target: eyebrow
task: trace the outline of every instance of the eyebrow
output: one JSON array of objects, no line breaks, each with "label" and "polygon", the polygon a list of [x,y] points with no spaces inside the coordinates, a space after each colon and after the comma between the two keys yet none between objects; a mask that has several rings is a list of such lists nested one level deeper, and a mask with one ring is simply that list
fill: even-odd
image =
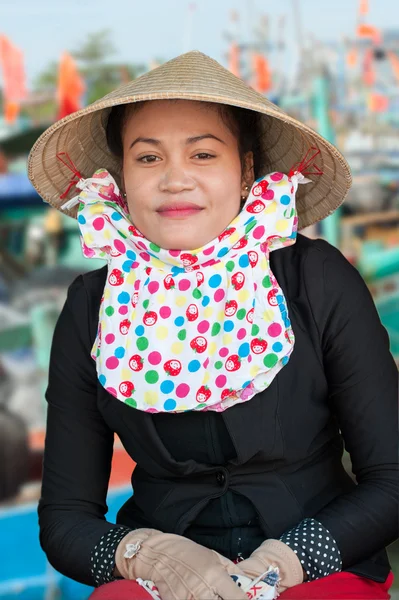
[{"label": "eyebrow", "polygon": [[[226,146],[226,142],[214,135],[209,133],[196,136],[190,137],[186,139],[186,146],[200,141],[207,138],[214,139],[220,142]],[[163,144],[159,139],[153,138],[142,137],[140,136],[135,139],[130,146],[130,150],[136,143],[141,142],[159,146]]]}]

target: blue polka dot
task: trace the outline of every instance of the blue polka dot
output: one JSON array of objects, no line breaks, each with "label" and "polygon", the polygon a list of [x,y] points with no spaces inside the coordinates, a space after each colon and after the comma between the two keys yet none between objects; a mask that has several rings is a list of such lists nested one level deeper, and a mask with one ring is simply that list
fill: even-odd
[{"label": "blue polka dot", "polygon": [[123,217],[122,215],[117,212],[113,212],[111,216],[112,220],[117,221],[121,220]]},{"label": "blue polka dot", "polygon": [[277,302],[279,305],[284,304],[285,306],[284,296],[279,294],[277,294],[276,297]]},{"label": "blue polka dot", "polygon": [[210,301],[210,297],[208,296],[204,296],[202,300],[202,306],[206,307],[208,305]]},{"label": "blue polka dot", "polygon": [[147,286],[150,281],[150,277],[148,277],[144,283],[144,286]]},{"label": "blue polka dot", "polygon": [[81,224],[85,224],[86,222],[86,220],[84,216],[83,215],[79,215],[78,218],[78,222]]},{"label": "blue polka dot", "polygon": [[247,387],[251,384],[251,380],[247,381],[243,384],[242,389],[243,387],[243,389]]},{"label": "blue polka dot", "polygon": [[245,226],[253,221],[254,221],[255,217],[253,216],[247,220],[244,225],[245,225]]},{"label": "blue polka dot", "polygon": [[171,411],[175,409],[176,407],[176,402],[175,400],[170,398],[171,399],[166,400],[164,404],[164,409],[167,411]]},{"label": "blue polka dot", "polygon": [[126,253],[127,258],[131,259],[129,260],[135,261],[136,259],[136,253],[131,250],[128,250]]},{"label": "blue polka dot", "polygon": [[291,201],[291,199],[289,195],[282,195],[280,199],[281,204],[285,205],[289,205]]},{"label": "blue polka dot", "polygon": [[229,332],[233,330],[234,328],[234,322],[230,320],[226,320],[224,323],[224,331]]},{"label": "blue polka dot", "polygon": [[162,382],[160,388],[162,393],[166,394],[170,394],[173,390],[174,388],[174,384],[173,382],[169,380],[166,380]]},{"label": "blue polka dot", "polygon": [[247,357],[250,353],[250,348],[249,343],[244,343],[242,344],[241,344],[238,350],[238,355],[241,357]]},{"label": "blue polka dot", "polygon": [[99,376],[99,380],[100,384],[104,386],[106,382],[106,376],[102,374]]},{"label": "blue polka dot", "polygon": [[283,348],[283,345],[279,342],[275,342],[272,347],[273,351],[278,353],[279,351],[280,353]]},{"label": "blue polka dot", "polygon": [[201,366],[199,361],[197,360],[193,360],[188,364],[188,368],[189,372],[195,372],[199,370],[200,366]]},{"label": "blue polka dot", "polygon": [[184,317],[180,316],[176,318],[174,322],[177,327],[181,327],[184,323],[185,320]]},{"label": "blue polka dot", "polygon": [[217,274],[214,274],[209,280],[209,286],[213,288],[216,288],[220,286],[222,279],[221,275]]},{"label": "blue polka dot", "polygon": [[126,261],[122,264],[122,268],[124,272],[130,272],[131,268],[132,268],[132,264],[133,264],[131,260],[127,261]]},{"label": "blue polka dot", "polygon": [[115,349],[114,355],[119,359],[123,358],[125,354],[125,349],[123,347],[119,347]]},{"label": "blue polka dot", "polygon": [[118,296],[117,298],[119,303],[122,304],[128,304],[130,300],[130,296],[129,293],[125,292],[121,292]]},{"label": "blue polka dot", "polygon": [[290,358],[289,356],[286,356],[282,358],[281,361],[284,366],[288,363]]},{"label": "blue polka dot", "polygon": [[178,274],[185,273],[185,269],[184,268],[176,267],[178,266],[173,266],[171,270],[172,275],[176,275]]},{"label": "blue polka dot", "polygon": [[224,256],[228,253],[229,249],[226,247],[223,248],[218,252],[217,257],[220,258]]},{"label": "blue polka dot", "polygon": [[249,262],[249,258],[247,254],[244,254],[240,256],[239,261],[239,266],[242,268],[246,268],[250,264]]},{"label": "blue polka dot", "polygon": [[141,326],[137,326],[135,330],[135,334],[140,337],[144,335],[144,330],[145,332],[144,326],[140,325]]}]

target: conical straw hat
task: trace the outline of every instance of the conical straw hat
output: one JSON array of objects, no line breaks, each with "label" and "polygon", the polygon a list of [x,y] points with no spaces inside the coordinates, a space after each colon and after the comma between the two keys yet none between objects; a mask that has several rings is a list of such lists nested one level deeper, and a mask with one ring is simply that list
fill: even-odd
[{"label": "conical straw hat", "polygon": [[[268,159],[267,170],[286,173],[305,156],[312,146],[320,150],[316,163],[324,174],[316,177],[308,176],[314,182],[299,187],[297,197],[299,229],[306,227],[326,217],[337,209],[344,199],[351,184],[350,169],[345,159],[335,147],[309,127],[288,115],[262,95],[251,88],[213,59],[198,51],[192,51],[175,58],[115,90],[101,99],[53,124],[41,136],[32,148],[28,163],[28,172],[31,182],[44,200],[59,209],[69,199],[77,195],[76,189],[72,186],[67,195],[61,199],[71,180],[71,171],[55,156],[61,152],[67,153],[83,177],[89,179],[98,168],[105,168],[110,171],[120,187],[121,164],[109,151],[106,140],[106,125],[110,109],[116,105],[161,99],[181,99],[212,102],[240,107],[262,113],[261,141]],[[77,206],[65,212],[76,218]]]}]

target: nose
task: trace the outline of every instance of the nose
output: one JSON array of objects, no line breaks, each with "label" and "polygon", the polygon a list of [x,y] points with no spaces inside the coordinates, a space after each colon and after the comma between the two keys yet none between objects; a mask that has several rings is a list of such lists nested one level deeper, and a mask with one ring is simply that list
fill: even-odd
[{"label": "nose", "polygon": [[185,171],[181,166],[174,165],[170,165],[166,171],[162,175],[159,184],[160,191],[169,193],[176,194],[183,191],[192,190],[195,188],[195,182]]}]

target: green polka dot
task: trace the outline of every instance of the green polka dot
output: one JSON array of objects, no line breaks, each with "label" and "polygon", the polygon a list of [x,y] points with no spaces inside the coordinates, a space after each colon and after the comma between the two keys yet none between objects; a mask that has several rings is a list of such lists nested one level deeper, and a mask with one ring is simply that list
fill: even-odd
[{"label": "green polka dot", "polygon": [[185,329],[183,329],[178,332],[178,339],[182,341],[184,341],[186,338],[187,333]]},{"label": "green polka dot", "polygon": [[145,378],[146,382],[150,384],[154,384],[158,382],[159,378],[159,376],[158,372],[154,370],[150,370],[145,373]]},{"label": "green polka dot", "polygon": [[195,299],[199,299],[203,296],[202,295],[201,291],[197,288],[195,288],[192,293],[192,295]]},{"label": "green polka dot", "polygon": [[235,265],[234,261],[231,261],[231,260],[227,262],[226,267],[227,271],[229,271],[230,272],[234,270]]},{"label": "green polka dot", "polygon": [[251,331],[251,335],[253,336],[257,336],[259,333],[260,329],[258,325],[254,324],[252,327]]},{"label": "green polka dot", "polygon": [[122,232],[119,230],[118,229],[118,233],[123,239],[127,239],[127,235],[126,235]]},{"label": "green polka dot", "polygon": [[221,327],[220,323],[217,322],[213,324],[211,332],[211,335],[214,336],[218,335],[221,329]]},{"label": "green polka dot", "polygon": [[245,318],[246,314],[246,310],[244,309],[239,309],[236,315],[237,319],[242,320]]},{"label": "green polka dot", "polygon": [[146,309],[148,308],[150,300],[149,302],[149,299],[147,299],[143,301],[143,308]]},{"label": "green polka dot", "polygon": [[265,276],[262,282],[263,287],[268,288],[270,288],[272,284],[269,276]]},{"label": "green polka dot", "polygon": [[136,343],[138,350],[142,351],[147,349],[149,344],[149,342],[147,338],[145,337],[141,337],[137,339]]},{"label": "green polka dot", "polygon": [[246,234],[254,228],[257,223],[257,220],[255,219],[249,223],[246,227],[245,230],[245,234]]},{"label": "green polka dot", "polygon": [[98,349],[97,348],[96,356],[98,357],[100,354],[100,350]]},{"label": "green polka dot", "polygon": [[203,404],[198,404],[196,408],[199,410],[200,410],[206,406],[206,404],[205,404],[201,403]]},{"label": "green polka dot", "polygon": [[270,368],[274,367],[277,363],[278,361],[278,357],[276,354],[272,353],[271,354],[267,354],[264,358],[263,362],[266,367]]},{"label": "green polka dot", "polygon": [[132,398],[127,398],[124,403],[134,408],[137,408],[137,401]]},{"label": "green polka dot", "polygon": [[108,316],[112,316],[114,314],[115,310],[112,306],[108,306],[105,310],[106,315]]},{"label": "green polka dot", "polygon": [[214,366],[215,366],[215,369],[221,369],[223,366],[223,362],[221,361],[217,361]]},{"label": "green polka dot", "polygon": [[149,246],[151,250],[155,251],[153,252],[158,252],[160,251],[160,247],[157,245],[151,242]]}]

